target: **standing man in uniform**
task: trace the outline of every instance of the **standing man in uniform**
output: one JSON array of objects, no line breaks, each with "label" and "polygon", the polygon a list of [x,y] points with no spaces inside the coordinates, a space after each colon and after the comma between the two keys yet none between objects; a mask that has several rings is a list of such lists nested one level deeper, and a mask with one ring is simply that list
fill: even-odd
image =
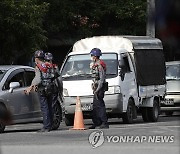
[{"label": "standing man in uniform", "polygon": [[61,101],[63,101],[63,97],[62,99],[63,95],[62,93],[63,91],[63,86],[62,79],[60,77],[59,69],[57,65],[53,63],[53,57],[52,53],[48,52],[46,54],[45,52],[45,57],[44,58],[46,62],[46,64],[53,68],[52,70],[54,74],[54,77],[55,83],[58,89],[58,93],[60,97]]},{"label": "standing man in uniform", "polygon": [[93,48],[90,53],[91,55],[92,63],[91,61],[90,67],[92,74],[93,81],[92,85],[93,95],[94,93],[93,102],[93,108],[92,117],[93,125],[88,129],[94,129],[98,127],[98,128],[103,129],[107,129],[109,128],[105,105],[103,98],[104,98],[105,89],[106,75],[106,64],[100,58],[100,57],[102,54],[100,49],[98,48]]},{"label": "standing man in uniform", "polygon": [[33,80],[32,81],[31,86],[26,89],[24,93],[28,94],[33,90],[38,91],[40,100],[41,110],[43,117],[43,128],[37,132],[49,132],[52,128],[53,123],[53,119],[52,114],[53,116],[52,102],[53,96],[52,98],[52,93],[56,90],[53,82],[52,81],[53,75],[54,74],[50,73],[50,69],[46,63],[45,64],[44,57],[45,55],[43,51],[41,50],[37,50],[34,55],[35,59],[35,65],[36,63],[35,70],[35,76]]},{"label": "standing man in uniform", "polygon": [[[61,111],[63,112],[62,110],[64,110],[63,99],[63,86],[62,79],[60,77],[59,69],[57,65],[53,63],[53,57],[52,53],[48,52],[46,52],[45,55],[44,59],[46,63],[47,66],[51,68],[52,74],[54,74],[53,81],[55,84],[57,90],[52,93],[52,109],[54,109],[54,106],[57,102],[59,97],[60,101],[59,99],[61,105]],[[53,127],[52,129],[54,129]],[[53,111],[54,113],[54,110]],[[52,116],[53,118],[53,115]]]}]

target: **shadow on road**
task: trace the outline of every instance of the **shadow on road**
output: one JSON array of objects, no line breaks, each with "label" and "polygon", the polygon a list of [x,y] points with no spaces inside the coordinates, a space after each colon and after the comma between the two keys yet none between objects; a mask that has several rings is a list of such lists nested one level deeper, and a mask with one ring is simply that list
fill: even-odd
[{"label": "shadow on road", "polygon": [[[135,125],[137,126],[141,124],[146,124],[157,123],[157,126],[159,121],[159,123],[162,122],[168,122],[179,121],[179,125],[180,123],[180,114],[175,114],[171,116],[169,116],[161,114],[159,117],[158,122],[149,122],[144,122],[141,116],[138,116],[138,118],[134,120],[133,124],[131,125]],[[39,125],[35,126],[37,125],[26,124],[23,124],[19,125],[13,125],[11,128],[11,126],[5,130],[4,134],[5,133],[26,132],[37,132],[40,128],[41,130],[41,126]],[[108,120],[109,121],[109,125],[115,126],[116,125],[120,125],[125,126],[130,124],[124,124],[122,120],[122,118],[113,118]],[[69,129],[73,127],[74,126],[66,126],[63,121],[58,130],[51,130],[54,131],[69,130]],[[84,120],[85,126],[87,129],[91,124],[92,126],[92,120],[90,119],[86,119]]]},{"label": "shadow on road", "polygon": [[[16,129],[12,129],[12,128],[8,130],[8,129],[3,132],[4,133],[15,133],[19,132],[23,133],[24,131],[24,133],[29,132],[38,132],[38,130],[42,129],[37,127],[38,128],[26,128],[29,127],[25,124],[23,124],[18,126],[17,127]],[[71,128],[67,126],[68,127],[65,126],[61,127],[60,125],[59,129],[55,130],[51,130],[50,132],[52,132],[64,130],[68,130]],[[31,127],[32,127],[29,123],[28,125]],[[20,128],[21,127],[23,128]]]},{"label": "shadow on road", "polygon": [[[176,121],[180,120],[180,114],[176,114],[171,116],[164,115],[160,115],[157,123],[160,122],[167,122],[170,121],[168,122],[172,121],[170,122],[175,121]],[[116,119],[112,119],[112,121],[110,118],[109,123],[111,125],[124,124],[122,120],[122,118],[117,119],[116,117]],[[140,117],[139,115],[137,119],[134,119],[133,124],[137,124],[138,126],[138,124],[151,123],[155,123],[153,122],[144,122],[141,116]]]},{"label": "shadow on road", "polygon": [[6,130],[2,133],[9,133],[22,132],[35,132],[39,130],[40,129],[21,129],[17,130]]}]

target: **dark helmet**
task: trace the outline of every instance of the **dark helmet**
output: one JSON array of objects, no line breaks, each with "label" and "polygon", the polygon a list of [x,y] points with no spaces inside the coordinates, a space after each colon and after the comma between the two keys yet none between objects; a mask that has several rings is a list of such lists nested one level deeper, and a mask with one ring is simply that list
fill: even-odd
[{"label": "dark helmet", "polygon": [[44,59],[48,61],[51,60],[52,61],[53,60],[53,56],[52,53],[48,52],[46,53],[45,54]]},{"label": "dark helmet", "polygon": [[37,50],[36,52],[35,50],[34,57],[36,58],[40,58],[44,59],[44,52],[41,50]]},{"label": "dark helmet", "polygon": [[100,49],[98,48],[93,48],[90,53],[92,57],[93,56],[100,57],[102,54]]}]

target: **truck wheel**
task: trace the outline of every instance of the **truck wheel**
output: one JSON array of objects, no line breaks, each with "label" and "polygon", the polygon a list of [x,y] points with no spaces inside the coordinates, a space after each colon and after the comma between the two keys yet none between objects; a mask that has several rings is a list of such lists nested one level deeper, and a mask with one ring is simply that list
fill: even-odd
[{"label": "truck wheel", "polygon": [[144,122],[149,122],[148,112],[148,108],[146,107],[142,107],[144,108],[141,108],[142,117]]},{"label": "truck wheel", "polygon": [[74,120],[73,116],[67,115],[65,115],[65,122],[66,126],[73,126],[74,122]]},{"label": "truck wheel", "polygon": [[61,105],[60,107],[59,103],[56,103],[53,107],[54,115],[53,120],[53,124],[52,128],[53,130],[57,130],[59,128],[62,118],[62,114]]},{"label": "truck wheel", "polygon": [[154,100],[153,105],[153,107],[149,108],[148,109],[148,117],[150,122],[157,122],[159,117],[159,105],[157,100]]},{"label": "truck wheel", "polygon": [[165,114],[167,116],[172,116],[173,112],[174,111],[166,111]]},{"label": "truck wheel", "polygon": [[129,99],[126,113],[123,113],[123,118],[122,116],[123,122],[124,123],[129,124],[133,123],[133,116],[134,110],[133,112],[134,106],[133,101],[130,99]]},{"label": "truck wheel", "polygon": [[3,133],[5,129],[5,125],[2,123],[0,123],[0,133]]}]

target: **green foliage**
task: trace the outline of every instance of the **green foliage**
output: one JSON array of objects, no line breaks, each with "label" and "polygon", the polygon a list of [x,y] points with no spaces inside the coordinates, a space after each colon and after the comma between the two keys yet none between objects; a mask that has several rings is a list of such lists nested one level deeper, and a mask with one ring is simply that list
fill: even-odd
[{"label": "green foliage", "polygon": [[70,40],[74,41],[78,39],[95,35],[144,35],[146,27],[145,25],[146,5],[146,0],[77,0],[0,0],[0,64],[8,63],[12,63],[14,60],[23,55],[29,56],[34,50],[46,47],[47,39],[57,39],[62,41]]},{"label": "green foliage", "polygon": [[1,0],[0,5],[0,11],[1,9],[0,16],[0,54],[1,54],[0,58],[0,62],[1,64],[8,63],[13,63],[14,60],[20,56],[24,55],[28,56],[33,51],[42,47],[46,46],[46,42],[47,38],[45,35],[46,31],[42,29],[44,16],[47,11],[48,7],[48,3],[44,3],[38,4],[38,0]]},{"label": "green foliage", "polygon": [[46,2],[50,3],[50,9],[48,13],[47,18],[46,30],[48,30],[50,37],[65,38],[71,37],[75,38],[79,38],[86,37],[94,35],[110,35],[114,34],[119,35],[123,34],[138,35],[145,35],[145,24],[146,4],[146,0],[102,0],[104,1],[92,0],[46,0]]}]

